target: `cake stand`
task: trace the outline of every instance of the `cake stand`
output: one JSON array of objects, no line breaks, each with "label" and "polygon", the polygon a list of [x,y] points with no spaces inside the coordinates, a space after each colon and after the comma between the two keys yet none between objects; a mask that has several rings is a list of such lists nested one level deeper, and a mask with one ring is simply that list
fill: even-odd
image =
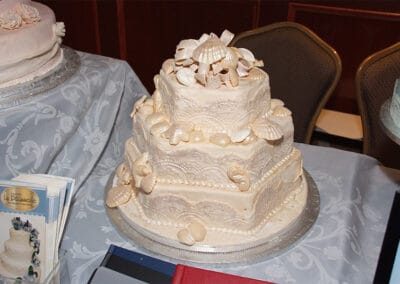
[{"label": "cake stand", "polygon": [[[316,221],[319,212],[320,204],[320,198],[318,189],[314,181],[307,171],[304,170],[304,179],[308,188],[305,207],[295,221],[286,227],[274,234],[238,245],[216,246],[196,244],[192,246],[187,246],[169,238],[157,234],[141,226],[137,226],[134,222],[129,222],[122,216],[121,211],[117,208],[108,208],[106,205],[106,212],[111,222],[126,239],[136,245],[143,248],[159,258],[167,257],[171,259],[179,261],[180,263],[213,265],[222,266],[234,263],[244,263],[248,264],[273,257],[286,251],[295,245],[300,239],[302,239]],[[115,182],[113,174],[107,185],[105,196]]]},{"label": "cake stand", "polygon": [[63,83],[71,77],[78,69],[80,65],[80,58],[76,51],[68,47],[64,46],[62,47],[63,53],[63,59],[55,68],[41,76],[36,77],[29,81],[14,85],[2,88],[0,88],[0,108],[5,108],[20,104],[24,100],[31,97],[45,92]]},{"label": "cake stand", "polygon": [[380,120],[383,127],[383,129],[386,134],[390,138],[396,143],[400,145],[400,127],[397,126],[392,117],[390,114],[391,97],[389,99],[385,101],[381,107],[380,112]]}]

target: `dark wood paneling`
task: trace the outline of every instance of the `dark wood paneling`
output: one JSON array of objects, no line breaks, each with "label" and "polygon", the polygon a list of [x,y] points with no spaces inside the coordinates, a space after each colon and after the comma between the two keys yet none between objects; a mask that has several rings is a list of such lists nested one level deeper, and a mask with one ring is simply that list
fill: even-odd
[{"label": "dark wood paneling", "polygon": [[181,39],[198,38],[204,33],[208,33],[213,32],[219,35],[225,28],[234,33],[252,28],[254,15],[257,10],[258,1],[238,1],[123,1],[125,17],[126,46],[127,60],[131,65],[149,91],[150,92],[154,91],[153,76],[159,72],[162,62],[166,59],[174,56],[175,48]]},{"label": "dark wood paneling", "polygon": [[[173,56],[176,46],[181,39],[198,38],[203,33],[213,32],[219,35],[225,28],[236,34],[244,31],[276,22],[287,20],[289,7],[291,2],[293,20],[309,27],[337,50],[343,61],[343,76],[327,107],[331,109],[353,113],[357,113],[357,107],[354,95],[354,74],[360,62],[370,54],[399,40],[399,22],[383,20],[370,15],[366,17],[331,12],[344,8],[395,13],[400,13],[400,1],[365,0],[305,1],[251,0],[247,1],[239,0],[191,0],[170,1],[136,0],[40,0],[54,10],[58,21],[65,21],[67,32],[63,42],[74,49],[127,60],[146,87],[151,93],[154,89],[153,76],[158,73],[163,61]],[[330,13],[324,9],[301,9],[301,4],[311,4],[330,8]]]}]

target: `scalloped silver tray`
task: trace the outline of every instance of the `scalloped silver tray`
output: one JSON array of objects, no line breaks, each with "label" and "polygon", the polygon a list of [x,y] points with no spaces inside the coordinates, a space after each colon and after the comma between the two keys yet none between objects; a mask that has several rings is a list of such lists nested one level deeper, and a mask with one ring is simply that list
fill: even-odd
[{"label": "scalloped silver tray", "polygon": [[390,114],[390,110],[391,98],[384,102],[380,110],[380,120],[383,127],[384,132],[396,143],[400,145],[400,129],[396,124]]},{"label": "scalloped silver tray", "polygon": [[64,55],[63,59],[57,67],[47,73],[32,80],[19,84],[3,88],[0,88],[0,108],[4,108],[17,105],[29,98],[38,94],[43,93],[63,83],[71,77],[78,69],[80,65],[80,58],[76,51],[68,47],[64,46],[62,47]]},{"label": "scalloped silver tray", "polygon": [[[124,237],[128,241],[144,249],[151,254],[161,258],[173,259],[182,263],[224,266],[233,263],[245,263],[247,264],[270,258],[283,253],[295,245],[299,240],[303,238],[315,222],[319,214],[320,202],[319,192],[316,184],[308,172],[304,170],[304,176],[307,182],[308,190],[306,205],[304,209],[296,221],[279,233],[254,242],[247,243],[242,246],[226,247],[200,246],[189,247],[151,233],[140,227],[127,222],[122,216],[120,212],[117,208],[108,208],[106,205],[106,212],[111,222]],[[107,185],[105,197],[112,186],[114,176],[112,175]]]}]

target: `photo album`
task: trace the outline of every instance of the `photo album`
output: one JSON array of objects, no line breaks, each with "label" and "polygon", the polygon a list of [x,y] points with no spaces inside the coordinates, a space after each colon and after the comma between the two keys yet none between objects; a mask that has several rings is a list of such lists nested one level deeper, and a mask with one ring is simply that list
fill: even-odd
[{"label": "photo album", "polygon": [[9,278],[37,282],[41,282],[49,276],[58,261],[58,253],[73,194],[75,181],[71,178],[42,174],[22,174],[11,180],[0,180],[0,278]]}]

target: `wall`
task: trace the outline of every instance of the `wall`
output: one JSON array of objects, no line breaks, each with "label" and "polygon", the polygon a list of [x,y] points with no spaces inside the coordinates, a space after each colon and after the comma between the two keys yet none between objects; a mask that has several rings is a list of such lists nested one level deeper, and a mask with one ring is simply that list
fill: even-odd
[{"label": "wall", "polygon": [[[309,27],[338,51],[343,61],[343,75],[336,91],[328,103],[328,108],[353,113],[358,113],[354,90],[354,75],[357,67],[366,56],[400,40],[400,1],[290,1],[237,0],[215,1],[147,1],[97,0],[76,1],[59,0],[55,1],[41,1],[54,10],[58,21],[65,21],[67,32],[64,44],[78,50],[127,60],[151,94],[154,90],[153,77],[159,70],[163,60],[173,56],[176,44],[183,39],[200,37],[203,32],[220,34],[225,28],[236,34],[253,28],[288,19],[288,13],[291,20],[304,24]],[[337,12],[334,7],[344,8],[348,10],[344,15]],[[379,12],[380,17],[376,17],[373,13],[362,14],[365,10]],[[317,5],[312,9],[306,9],[298,4]]]}]

